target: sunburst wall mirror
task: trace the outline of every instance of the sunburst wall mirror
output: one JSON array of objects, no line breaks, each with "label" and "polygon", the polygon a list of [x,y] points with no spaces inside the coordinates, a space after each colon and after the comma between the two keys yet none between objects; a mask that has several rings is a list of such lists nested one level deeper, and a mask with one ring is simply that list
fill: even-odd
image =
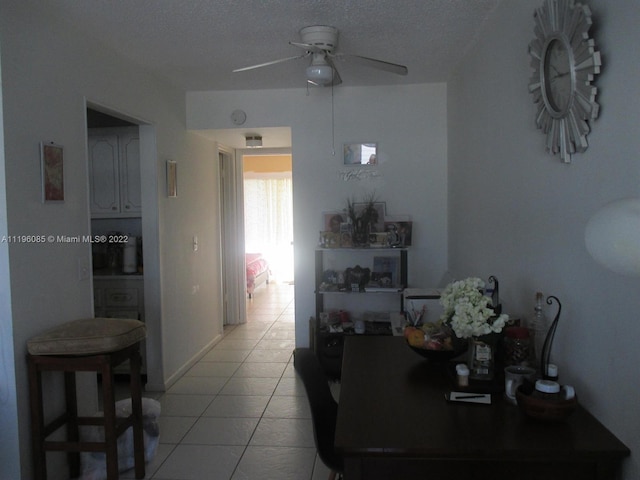
[{"label": "sunburst wall mirror", "polygon": [[589,121],[595,120],[599,113],[599,106],[596,100],[597,89],[592,83],[596,74],[600,73],[601,61],[600,54],[595,47],[595,41],[588,35],[592,24],[591,10],[586,5],[569,0],[545,0],[544,4],[534,11],[535,26],[534,31],[535,37],[529,45],[529,53],[534,71],[529,84],[529,90],[537,107],[535,123],[546,136],[546,151],[553,155],[559,154],[563,162],[570,163],[572,154],[585,151],[588,147],[587,136],[590,131]]}]

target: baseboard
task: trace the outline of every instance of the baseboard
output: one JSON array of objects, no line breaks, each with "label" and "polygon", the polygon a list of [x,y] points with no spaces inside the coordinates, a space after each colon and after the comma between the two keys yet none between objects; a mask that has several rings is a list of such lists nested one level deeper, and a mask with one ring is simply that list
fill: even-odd
[{"label": "baseboard", "polygon": [[[164,391],[168,389],[177,381],[191,368],[201,359],[218,343],[223,339],[223,335],[219,334],[193,356],[188,361],[165,380],[164,385]],[[149,390],[151,390],[148,383],[145,387]],[[153,391],[158,391],[154,389]]]}]

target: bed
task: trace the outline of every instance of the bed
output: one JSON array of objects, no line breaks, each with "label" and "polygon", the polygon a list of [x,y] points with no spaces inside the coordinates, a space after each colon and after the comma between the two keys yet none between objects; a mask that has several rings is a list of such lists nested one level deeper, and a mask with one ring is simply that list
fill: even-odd
[{"label": "bed", "polygon": [[249,298],[251,298],[256,288],[263,284],[268,284],[270,274],[268,262],[261,253],[245,253],[246,278],[247,286],[247,293]]}]

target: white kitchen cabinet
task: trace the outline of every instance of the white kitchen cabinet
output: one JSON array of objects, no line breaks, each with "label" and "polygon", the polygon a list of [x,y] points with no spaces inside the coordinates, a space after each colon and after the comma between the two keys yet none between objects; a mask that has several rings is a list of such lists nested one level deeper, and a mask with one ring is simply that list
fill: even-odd
[{"label": "white kitchen cabinet", "polygon": [[93,218],[141,217],[141,197],[139,135],[137,128],[115,128],[113,129],[96,129],[89,132],[88,154],[89,158],[90,209]]}]

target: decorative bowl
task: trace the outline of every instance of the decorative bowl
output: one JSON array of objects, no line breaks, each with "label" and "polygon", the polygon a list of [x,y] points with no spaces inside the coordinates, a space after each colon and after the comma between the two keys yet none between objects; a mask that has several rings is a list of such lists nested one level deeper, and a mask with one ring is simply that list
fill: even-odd
[{"label": "decorative bowl", "polygon": [[559,422],[564,420],[573,413],[578,403],[576,395],[570,399],[560,399],[549,400],[537,397],[532,395],[533,389],[531,386],[520,385],[516,391],[516,398],[518,406],[523,413],[528,416],[535,419],[550,422]]},{"label": "decorative bowl", "polygon": [[450,350],[437,350],[419,347],[412,346],[407,341],[407,345],[414,351],[423,357],[428,359],[430,362],[439,363],[448,361],[458,356],[467,351],[467,343],[463,341],[463,348],[461,348]]},{"label": "decorative bowl", "polygon": [[[432,362],[445,362],[458,356],[467,351],[468,346],[468,342],[453,335],[451,331],[444,330],[436,331],[435,334],[431,331],[432,341],[427,341],[419,347],[420,342],[419,333],[423,333],[422,329],[408,326],[405,330],[405,338],[409,347],[417,353]],[[418,331],[418,338],[411,338],[411,330]],[[435,348],[428,348],[431,343]]]}]

